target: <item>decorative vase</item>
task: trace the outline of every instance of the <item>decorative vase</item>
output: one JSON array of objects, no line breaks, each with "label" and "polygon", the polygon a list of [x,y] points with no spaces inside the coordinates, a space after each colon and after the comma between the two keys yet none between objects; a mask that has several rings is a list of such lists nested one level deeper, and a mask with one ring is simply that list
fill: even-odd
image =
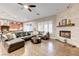
[{"label": "decorative vase", "polygon": [[59,25],[60,27],[60,23],[59,21]]},{"label": "decorative vase", "polygon": [[71,20],[69,18],[68,22],[69,26],[71,24]]}]

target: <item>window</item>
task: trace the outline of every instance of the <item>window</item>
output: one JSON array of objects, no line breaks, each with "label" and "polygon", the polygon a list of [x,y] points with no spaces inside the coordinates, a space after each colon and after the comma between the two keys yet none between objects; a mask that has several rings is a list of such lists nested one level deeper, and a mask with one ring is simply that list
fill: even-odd
[{"label": "window", "polygon": [[27,24],[26,27],[27,25],[26,29],[27,27],[26,31],[32,31],[32,24]]},{"label": "window", "polygon": [[38,31],[42,31],[52,33],[53,32],[52,28],[53,30],[52,21],[44,21],[46,22],[42,22],[38,23]]},{"label": "window", "polygon": [[32,24],[26,24],[26,23],[23,25],[24,31],[32,31]]},{"label": "window", "polygon": [[52,24],[53,26],[52,22],[49,22],[49,29],[48,27],[49,33],[53,33],[53,29]]},{"label": "window", "polygon": [[38,31],[43,31],[43,23],[41,22],[42,23],[38,23]]},{"label": "window", "polygon": [[44,32],[48,32],[48,23],[44,23]]}]

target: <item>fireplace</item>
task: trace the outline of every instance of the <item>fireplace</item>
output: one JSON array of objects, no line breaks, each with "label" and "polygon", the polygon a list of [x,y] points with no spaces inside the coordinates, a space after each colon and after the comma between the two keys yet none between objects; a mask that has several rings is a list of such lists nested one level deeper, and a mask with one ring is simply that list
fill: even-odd
[{"label": "fireplace", "polygon": [[66,38],[71,38],[71,31],[59,31],[59,36]]}]

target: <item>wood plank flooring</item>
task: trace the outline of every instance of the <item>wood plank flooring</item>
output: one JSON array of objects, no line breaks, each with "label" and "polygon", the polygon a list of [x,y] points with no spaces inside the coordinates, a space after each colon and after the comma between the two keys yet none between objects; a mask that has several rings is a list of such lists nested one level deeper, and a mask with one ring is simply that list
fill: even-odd
[{"label": "wood plank flooring", "polygon": [[7,53],[7,52],[1,43],[0,41],[0,55],[3,56],[79,56],[79,48],[72,47],[68,45],[52,39],[50,40],[41,40],[43,41],[39,44],[34,44],[30,42],[32,41],[28,41],[25,43],[25,47],[15,51],[11,53]]}]

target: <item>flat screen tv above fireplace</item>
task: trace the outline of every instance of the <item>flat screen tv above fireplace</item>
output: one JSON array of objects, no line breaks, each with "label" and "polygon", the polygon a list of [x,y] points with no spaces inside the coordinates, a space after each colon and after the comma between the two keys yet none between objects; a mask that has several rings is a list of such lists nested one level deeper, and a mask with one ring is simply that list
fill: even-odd
[{"label": "flat screen tv above fireplace", "polygon": [[59,36],[66,38],[69,38],[70,40],[71,36],[71,31],[59,31]]}]

